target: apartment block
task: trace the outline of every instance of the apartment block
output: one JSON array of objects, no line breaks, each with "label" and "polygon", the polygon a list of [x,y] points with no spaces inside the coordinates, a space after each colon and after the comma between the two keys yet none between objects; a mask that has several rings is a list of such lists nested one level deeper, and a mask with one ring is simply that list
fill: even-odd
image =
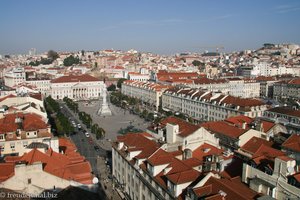
[{"label": "apartment block", "polygon": [[146,103],[152,106],[157,110],[161,103],[161,98],[163,91],[170,87],[165,85],[149,82],[134,81],[128,80],[123,82],[121,90],[122,94],[132,97],[138,98],[139,99],[145,103]]},{"label": "apartment block", "polygon": [[227,118],[232,116],[243,115],[251,117],[257,117],[262,116],[262,113],[267,109],[267,105],[258,99],[250,98],[241,98],[228,95],[225,95],[221,93],[216,93],[199,89],[183,88],[171,88],[164,91],[162,95],[162,108],[166,110],[183,113],[198,120],[212,121],[216,121],[223,120]]}]

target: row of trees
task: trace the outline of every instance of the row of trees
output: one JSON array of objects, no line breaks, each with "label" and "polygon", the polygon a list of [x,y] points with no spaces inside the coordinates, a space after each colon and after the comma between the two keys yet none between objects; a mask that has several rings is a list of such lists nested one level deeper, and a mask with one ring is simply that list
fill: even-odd
[{"label": "row of trees", "polygon": [[69,120],[67,119],[63,113],[61,113],[59,104],[50,96],[49,95],[46,99],[45,97],[45,104],[46,110],[48,114],[51,125],[55,128],[57,132],[56,134],[59,136],[61,136],[68,135],[74,131],[74,127],[70,124]]},{"label": "row of trees", "polygon": [[73,101],[73,100],[67,97],[64,97],[63,100],[66,104],[74,113],[78,113],[78,103]]},{"label": "row of trees", "polygon": [[86,125],[87,128],[91,128],[91,133],[95,134],[96,135],[96,139],[102,139],[105,135],[105,130],[102,128],[96,123],[92,125],[93,121],[90,115],[84,112],[79,112],[78,107],[78,103],[73,101],[74,100],[67,98],[69,97],[66,97],[63,99],[66,104],[74,113],[78,113],[79,118],[82,122],[82,123]]},{"label": "row of trees", "polygon": [[82,123],[86,125],[87,128],[90,128],[92,125],[93,121],[90,115],[86,113],[81,111],[81,112],[78,113],[79,118],[82,122]]},{"label": "row of trees", "polygon": [[149,113],[147,109],[141,110],[139,108],[139,104],[140,106],[141,102],[139,99],[125,95],[120,92],[112,92],[110,96],[110,102],[119,107],[126,108],[131,107],[135,107],[131,109],[131,113],[132,112],[149,121],[153,121],[155,117],[154,118],[154,113],[150,112]]},{"label": "row of trees", "polygon": [[98,140],[104,138],[106,132],[105,131],[101,126],[100,128],[98,124],[93,124],[91,128],[91,133],[95,134],[96,135],[96,139]]},{"label": "row of trees", "polygon": [[116,106],[125,107],[128,105],[130,106],[134,106],[138,104],[140,104],[140,100],[136,98],[127,96],[128,95],[124,95],[120,92],[118,91],[116,92],[112,92],[110,96],[110,99],[111,103],[115,104]]}]

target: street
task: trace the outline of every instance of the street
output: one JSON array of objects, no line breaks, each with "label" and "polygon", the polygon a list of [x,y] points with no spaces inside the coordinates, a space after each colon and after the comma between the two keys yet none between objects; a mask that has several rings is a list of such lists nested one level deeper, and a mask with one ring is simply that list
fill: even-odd
[{"label": "street", "polygon": [[[102,103],[102,99],[97,101],[93,101],[88,103],[84,102],[78,102],[79,110],[90,114],[93,120],[93,123],[96,123],[106,131],[105,137],[101,140],[96,140],[95,135],[91,133],[90,129],[87,129],[85,125],[79,120],[78,116],[71,111],[66,105],[63,101],[58,101],[62,112],[68,118],[70,122],[74,121],[76,125],[80,124],[82,128],[79,130],[76,126],[74,133],[70,134],[70,138],[76,146],[80,154],[84,156],[90,162],[93,172],[99,179],[101,187],[101,191],[104,191],[107,197],[114,199],[121,199],[116,191],[112,186],[112,181],[109,177],[111,176],[111,168],[107,166],[111,163],[111,142],[115,140],[118,135],[118,130],[127,128],[130,125],[138,129],[145,130],[149,126],[149,122],[145,122],[145,120],[136,115],[129,113],[129,111],[115,106],[108,101],[108,105],[112,112],[112,116],[102,116],[96,115]],[[85,132],[89,133],[90,137],[86,137]]]}]

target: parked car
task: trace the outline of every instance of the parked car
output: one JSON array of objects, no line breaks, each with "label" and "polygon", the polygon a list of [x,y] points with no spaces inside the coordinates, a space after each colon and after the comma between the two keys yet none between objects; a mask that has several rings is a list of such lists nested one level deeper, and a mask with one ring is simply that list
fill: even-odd
[{"label": "parked car", "polygon": [[88,139],[90,136],[88,132],[86,132],[85,135]]}]

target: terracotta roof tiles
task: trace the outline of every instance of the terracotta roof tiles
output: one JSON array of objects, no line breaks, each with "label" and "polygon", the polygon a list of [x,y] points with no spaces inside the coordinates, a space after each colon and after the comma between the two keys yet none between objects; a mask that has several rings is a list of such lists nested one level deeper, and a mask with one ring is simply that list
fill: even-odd
[{"label": "terracotta roof tiles", "polygon": [[296,152],[300,152],[300,135],[298,134],[293,134],[282,144],[282,148],[283,147]]},{"label": "terracotta roof tiles", "polygon": [[[229,200],[236,199],[244,199],[242,200],[256,199],[257,195],[259,194],[249,188],[241,182],[233,179],[219,179],[212,177],[208,179],[208,180],[204,185],[203,187],[193,189],[195,194],[200,198],[201,197],[207,199],[211,198],[212,199],[220,199],[219,196],[220,195],[224,194],[223,199]],[[219,192],[222,191],[222,193]]]},{"label": "terracotta roof tiles", "polygon": [[51,83],[60,83],[77,82],[95,82],[100,81],[100,80],[92,76],[87,74],[82,74],[84,75],[77,75],[63,76],[56,79],[51,80]]},{"label": "terracotta roof tiles", "polygon": [[172,124],[177,124],[179,127],[179,136],[184,137],[186,137],[193,133],[200,128],[199,127],[199,126],[193,124],[179,118],[171,116],[166,118],[160,122],[160,127],[164,128],[165,126],[166,128],[167,123]]},{"label": "terracotta roof tiles", "polygon": [[259,149],[261,145],[265,145],[269,147],[270,147],[274,144],[270,141],[268,141],[264,139],[256,137],[252,137],[250,140],[241,147],[242,150],[247,152],[253,155],[254,154],[255,154],[258,149]]},{"label": "terracotta roof tiles", "polygon": [[237,138],[239,137],[247,131],[247,130],[242,129],[234,126],[230,125],[227,123],[223,121],[218,121],[214,122],[208,122],[201,124],[201,126],[214,133],[216,133],[220,134],[225,135],[232,138]]}]

